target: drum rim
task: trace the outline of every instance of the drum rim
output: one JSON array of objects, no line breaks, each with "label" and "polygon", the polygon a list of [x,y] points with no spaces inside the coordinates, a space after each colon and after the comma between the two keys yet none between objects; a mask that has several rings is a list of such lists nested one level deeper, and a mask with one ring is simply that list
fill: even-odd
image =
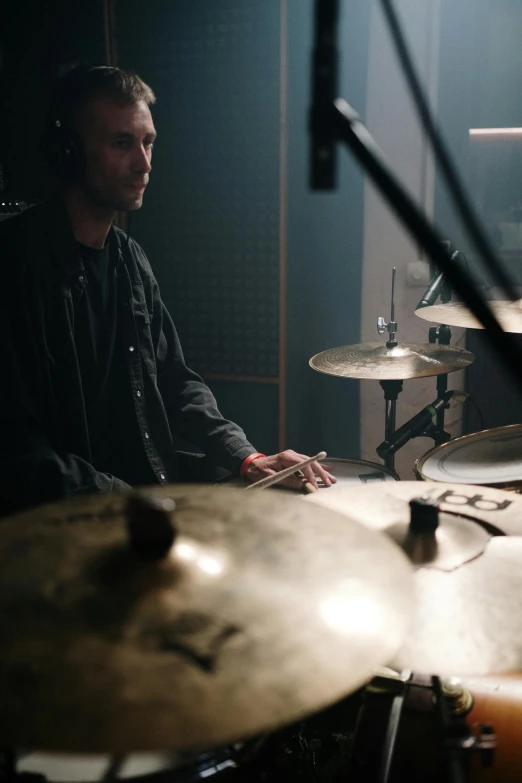
[{"label": "drum rim", "polygon": [[384,472],[393,477],[396,481],[400,481],[399,475],[385,465],[380,463],[367,460],[360,460],[348,458],[341,458],[329,457],[327,456],[324,460],[324,464],[335,463],[343,463],[358,464],[371,467],[377,467]]},{"label": "drum rim", "polygon": [[522,432],[522,423],[506,425],[498,427],[484,429],[477,432],[460,436],[433,447],[420,457],[415,460],[414,467],[414,472],[418,479],[426,482],[441,483],[457,483],[481,486],[489,486],[495,488],[509,490],[518,490],[522,488],[522,476],[520,480],[498,481],[491,481],[486,484],[466,479],[458,482],[454,482],[450,481],[446,478],[439,479],[428,477],[423,474],[422,469],[426,461],[437,452],[441,452],[448,449],[453,445],[465,440],[469,442],[486,433],[504,432],[508,430],[519,428]]}]

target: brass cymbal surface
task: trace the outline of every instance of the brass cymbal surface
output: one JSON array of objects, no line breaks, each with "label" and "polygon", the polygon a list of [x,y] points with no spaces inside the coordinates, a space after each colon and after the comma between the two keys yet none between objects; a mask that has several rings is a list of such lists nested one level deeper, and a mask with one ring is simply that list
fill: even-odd
[{"label": "brass cymbal surface", "polygon": [[137,751],[211,747],[279,727],[334,701],[365,683],[376,666],[395,655],[405,637],[411,614],[411,567],[399,548],[384,537],[332,511],[306,505],[278,493],[252,493],[224,488],[179,485],[144,489],[139,495],[172,501],[169,516],[175,530],[171,549],[156,560],[138,557],[139,541],[152,542],[133,509],[133,547],[129,546],[127,505],[131,493],[86,497],[41,507],[3,520],[0,529],[0,611],[4,625],[0,640],[0,735],[5,747],[28,747],[55,751],[123,753]]},{"label": "brass cymbal surface", "polygon": [[474,355],[470,352],[455,346],[426,343],[399,343],[396,347],[388,348],[385,343],[361,343],[327,350],[313,356],[308,363],[312,368],[323,373],[348,378],[386,380],[402,380],[432,376],[452,372],[466,368],[474,361]]},{"label": "brass cymbal surface", "polygon": [[[439,304],[417,309],[415,312],[417,316],[427,321],[445,324],[464,328],[483,329],[482,325],[463,302],[453,301],[443,304]],[[487,302],[505,332],[522,333],[522,299],[513,302],[496,300]]]},{"label": "brass cymbal surface", "polygon": [[[346,513],[348,517],[401,541],[405,551],[416,552],[406,535],[410,517],[409,502],[416,497],[429,497],[440,509],[440,524],[433,537],[435,546],[428,547],[429,537],[417,536],[417,545],[423,537],[425,561],[416,560],[414,578],[416,606],[413,623],[403,646],[388,664],[397,669],[410,669],[420,673],[448,675],[481,675],[522,669],[522,646],[519,641],[522,617],[522,499],[517,494],[487,487],[441,483],[387,482],[380,486],[349,487],[316,493],[305,500],[307,504],[320,504]],[[497,530],[509,535],[493,535]]]},{"label": "brass cymbal surface", "polygon": [[401,524],[406,525],[410,518],[409,502],[416,497],[426,497],[434,500],[443,514],[456,514],[478,523],[497,534],[512,536],[522,536],[522,495],[496,488],[450,482],[388,481],[373,481],[370,485],[350,486],[337,484],[330,488],[321,490],[305,498],[307,503],[315,503],[348,516],[359,524],[384,533],[389,529]]},{"label": "brass cymbal surface", "polygon": [[448,675],[481,675],[520,670],[522,663],[522,651],[520,641],[522,574],[522,538],[501,536],[491,538],[483,554],[448,573],[424,568],[418,569],[415,574],[415,595],[417,604],[411,631],[405,643],[390,665],[399,669],[406,668],[421,672]]}]

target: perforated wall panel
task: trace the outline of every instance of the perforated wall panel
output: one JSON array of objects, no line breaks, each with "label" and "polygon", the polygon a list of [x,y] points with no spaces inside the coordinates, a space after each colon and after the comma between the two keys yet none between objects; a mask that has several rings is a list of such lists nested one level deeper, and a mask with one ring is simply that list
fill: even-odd
[{"label": "perforated wall panel", "polygon": [[120,66],[135,69],[155,90],[158,100],[152,111],[159,134],[155,149],[151,181],[144,208],[132,218],[132,234],[142,243],[157,274],[164,299],[176,323],[188,363],[202,373],[277,378],[279,349],[279,196],[280,0],[124,0],[116,6]]}]

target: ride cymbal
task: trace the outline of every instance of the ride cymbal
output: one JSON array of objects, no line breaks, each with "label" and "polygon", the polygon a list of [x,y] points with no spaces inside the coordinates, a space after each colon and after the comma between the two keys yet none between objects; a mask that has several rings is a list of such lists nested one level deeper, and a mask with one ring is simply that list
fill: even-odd
[{"label": "ride cymbal", "polygon": [[[488,487],[440,483],[388,482],[380,486],[343,488],[331,493],[326,490],[307,497],[305,502],[322,505],[346,513],[349,518],[386,533],[402,545],[416,567],[414,576],[416,607],[413,624],[401,650],[387,663],[397,669],[407,668],[421,673],[448,675],[478,675],[522,669],[522,645],[520,641],[522,618],[522,501],[519,495]],[[424,496],[439,508],[438,527],[433,534],[411,534],[410,500]],[[498,530],[512,535],[493,535]]]},{"label": "ride cymbal", "polygon": [[369,528],[386,533],[389,528],[400,524],[407,525],[410,520],[409,502],[418,497],[425,497],[435,500],[438,507],[443,514],[456,514],[479,523],[495,534],[522,536],[522,495],[495,488],[449,482],[385,481],[383,477],[358,486],[335,485],[331,488],[323,489],[306,498],[306,503],[311,502],[347,515],[353,520]]},{"label": "ride cymbal", "polygon": [[[463,302],[453,301],[448,303],[429,306],[417,309],[414,313],[424,320],[453,326],[476,329],[483,329],[482,325]],[[522,300],[512,301],[488,301],[489,306],[505,332],[522,333]]]},{"label": "ride cymbal", "polygon": [[0,640],[0,735],[6,747],[114,753],[215,746],[287,724],[342,697],[368,680],[376,666],[391,658],[405,638],[411,610],[411,568],[401,551],[391,541],[330,510],[307,506],[281,494],[178,485],[109,496],[91,496],[38,508],[1,521],[0,531],[0,612],[4,623]]},{"label": "ride cymbal", "polygon": [[385,343],[362,343],[327,350],[313,356],[308,363],[313,369],[326,374],[349,378],[387,380],[404,380],[448,373],[467,368],[474,360],[474,354],[459,347],[432,343],[399,343],[395,348],[388,348]]}]

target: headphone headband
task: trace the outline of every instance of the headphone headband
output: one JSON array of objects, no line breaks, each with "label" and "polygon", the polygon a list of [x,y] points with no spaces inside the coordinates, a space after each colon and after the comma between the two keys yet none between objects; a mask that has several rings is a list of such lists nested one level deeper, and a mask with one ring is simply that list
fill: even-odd
[{"label": "headphone headband", "polygon": [[121,70],[112,66],[77,66],[64,74],[56,84],[52,92],[46,127],[41,140],[40,149],[49,166],[58,178],[69,183],[76,181],[82,177],[85,169],[85,157],[81,138],[73,126],[73,113],[79,103],[92,92],[103,88],[106,77]]}]

